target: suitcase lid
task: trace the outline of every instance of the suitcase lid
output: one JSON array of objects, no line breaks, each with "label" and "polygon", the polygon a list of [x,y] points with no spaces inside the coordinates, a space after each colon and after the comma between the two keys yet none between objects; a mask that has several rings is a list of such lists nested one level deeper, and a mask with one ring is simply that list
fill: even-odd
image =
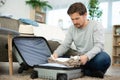
[{"label": "suitcase lid", "polygon": [[18,36],[20,37],[14,37],[13,40],[13,44],[17,50],[19,54],[23,60],[27,65],[32,66],[42,64],[48,63],[48,57],[50,57],[52,52],[51,51],[51,50],[48,44],[46,39],[43,37],[32,37],[28,36],[30,37],[22,36]]}]

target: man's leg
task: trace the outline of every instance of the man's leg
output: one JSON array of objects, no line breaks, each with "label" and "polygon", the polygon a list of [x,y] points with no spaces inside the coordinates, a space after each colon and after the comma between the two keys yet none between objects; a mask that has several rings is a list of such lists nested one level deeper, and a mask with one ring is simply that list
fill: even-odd
[{"label": "man's leg", "polygon": [[103,78],[105,73],[109,67],[111,63],[111,60],[109,55],[105,52],[101,52],[92,59],[88,62],[87,61],[86,65],[83,66],[84,72],[85,75],[90,76]]}]

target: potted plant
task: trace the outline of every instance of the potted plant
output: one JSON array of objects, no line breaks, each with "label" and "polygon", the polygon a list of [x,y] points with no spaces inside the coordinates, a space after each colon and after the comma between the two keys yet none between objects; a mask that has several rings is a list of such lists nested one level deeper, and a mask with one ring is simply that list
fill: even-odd
[{"label": "potted plant", "polygon": [[102,15],[102,11],[99,7],[99,1],[97,0],[90,0],[89,5],[88,3],[88,7],[90,18],[90,19],[94,20],[98,20]]},{"label": "potted plant", "polygon": [[43,10],[46,9],[47,6],[48,8],[52,9],[52,6],[48,4],[48,1],[38,0],[27,0],[26,3],[26,4],[30,5],[33,9],[40,9],[38,10],[43,9]]}]

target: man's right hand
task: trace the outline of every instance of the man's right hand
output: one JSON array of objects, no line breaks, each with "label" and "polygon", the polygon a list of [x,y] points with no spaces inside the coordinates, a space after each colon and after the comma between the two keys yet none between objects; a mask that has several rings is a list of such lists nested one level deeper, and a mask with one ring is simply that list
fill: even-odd
[{"label": "man's right hand", "polygon": [[54,53],[50,56],[54,59],[58,58],[58,54],[56,53]]}]

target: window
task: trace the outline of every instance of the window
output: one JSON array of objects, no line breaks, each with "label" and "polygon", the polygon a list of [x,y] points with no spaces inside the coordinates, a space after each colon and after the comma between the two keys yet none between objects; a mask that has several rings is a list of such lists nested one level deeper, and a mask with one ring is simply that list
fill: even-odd
[{"label": "window", "polygon": [[[47,24],[54,25],[54,26],[58,26],[64,29],[68,29],[69,27],[72,23],[70,18],[67,13],[67,8],[63,9],[61,9],[49,11],[47,15]],[[101,23],[102,22],[104,28],[107,28],[108,24],[108,19],[107,21],[108,17],[107,14],[108,16],[108,2],[101,2],[100,6],[100,10],[101,8],[103,12],[101,19]]]},{"label": "window", "polygon": [[101,21],[102,23],[104,28],[107,28],[108,24],[108,19],[107,21],[108,17],[107,14],[108,16],[108,2],[103,2],[101,3],[100,4],[100,10],[101,8],[103,13],[101,17]]},{"label": "window", "polygon": [[116,1],[112,3],[112,25],[120,24],[120,1]]},{"label": "window", "polygon": [[[120,24],[120,5],[119,7],[120,3],[120,0],[99,0],[101,1],[99,7],[100,5],[100,9],[102,9],[103,13],[101,19],[101,21],[105,29],[110,30],[111,30],[113,25],[118,24]],[[52,25],[59,26],[59,25],[62,26],[62,27],[67,29],[72,23],[70,18],[67,14],[67,8],[63,9],[53,10],[48,12],[47,23]]]},{"label": "window", "polygon": [[65,29],[69,28],[70,24],[71,26],[71,20],[67,13],[67,8],[63,9],[61,9],[49,11],[47,14],[47,24],[57,26],[63,28],[61,29]]}]

